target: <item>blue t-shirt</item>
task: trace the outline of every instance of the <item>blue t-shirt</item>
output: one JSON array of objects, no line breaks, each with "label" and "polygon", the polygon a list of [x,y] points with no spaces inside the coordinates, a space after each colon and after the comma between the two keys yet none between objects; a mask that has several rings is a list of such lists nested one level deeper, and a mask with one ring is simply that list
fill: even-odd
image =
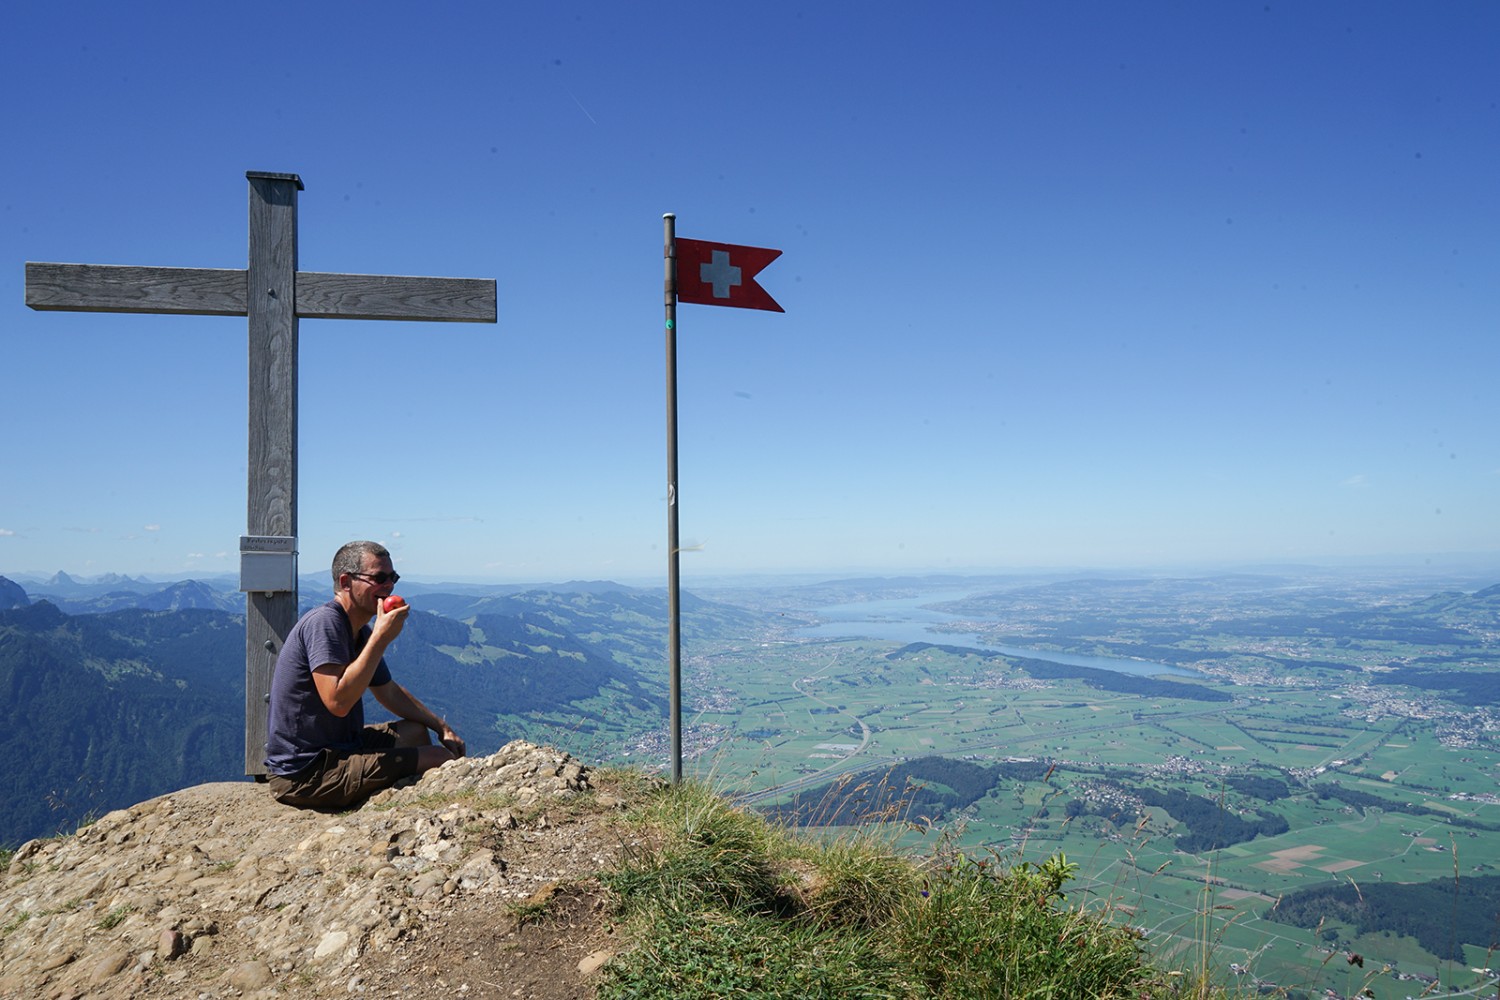
[{"label": "blue t-shirt", "polygon": [[[357,702],[346,716],[340,718],[326,708],[314,684],[312,669],[329,664],[350,665],[357,657],[372,633],[367,625],[356,635],[342,606],[335,599],[310,611],[296,623],[279,654],[271,682],[266,767],[271,774],[289,777],[312,762],[322,749],[358,750],[364,725],[363,700]],[[369,684],[372,688],[392,682],[391,674],[382,657]]]}]

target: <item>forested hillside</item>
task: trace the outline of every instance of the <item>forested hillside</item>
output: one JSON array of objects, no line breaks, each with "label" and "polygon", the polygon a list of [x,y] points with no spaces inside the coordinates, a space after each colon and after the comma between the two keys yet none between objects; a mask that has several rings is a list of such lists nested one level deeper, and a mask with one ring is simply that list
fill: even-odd
[{"label": "forested hillside", "polygon": [[1310,929],[1322,928],[1332,936],[1341,924],[1351,935],[1383,933],[1411,936],[1426,950],[1439,957],[1463,963],[1465,943],[1492,952],[1500,942],[1496,918],[1500,911],[1500,876],[1468,876],[1461,879],[1445,879],[1420,883],[1342,882],[1290,892],[1264,913],[1267,918]]},{"label": "forested hillside", "polygon": [[[9,807],[0,819],[0,846],[75,827],[81,819],[192,784],[244,777],[244,627],[242,614],[207,608],[156,610],[138,606],[71,616],[48,601],[33,603],[17,585],[5,580],[8,610],[0,610],[0,745],[11,765],[0,771],[0,793]],[[584,592],[537,591],[489,598],[433,596],[432,603],[464,617],[445,617],[416,608],[388,658],[396,677],[455,726],[475,754],[489,754],[522,732],[512,720],[545,716],[566,719],[574,732],[589,733],[606,711],[639,719],[665,719],[664,670],[666,609],[664,595],[595,586]],[[685,628],[747,626],[752,614],[688,598],[684,601]],[[212,605],[224,599],[181,584],[135,598],[147,607],[194,593]],[[383,718],[379,707],[368,701],[368,718]]]},{"label": "forested hillside", "polygon": [[0,824],[0,843],[8,844],[74,827],[85,817],[120,808],[172,789],[213,780],[228,780],[243,775],[243,622],[220,612],[166,612],[122,611],[100,616],[67,616],[48,603],[0,612],[0,748],[8,765],[0,771],[0,796],[8,805]]}]

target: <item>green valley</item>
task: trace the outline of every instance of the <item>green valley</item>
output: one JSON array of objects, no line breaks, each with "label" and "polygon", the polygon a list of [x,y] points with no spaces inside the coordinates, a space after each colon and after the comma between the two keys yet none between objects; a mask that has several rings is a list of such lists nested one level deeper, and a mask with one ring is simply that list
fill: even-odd
[{"label": "green valley", "polygon": [[[692,772],[741,799],[805,825],[844,825],[857,815],[883,825],[917,853],[949,841],[1014,862],[1065,852],[1084,874],[1072,896],[1142,927],[1165,961],[1259,988],[1311,995],[1469,990],[1490,982],[1497,914],[1459,921],[1468,885],[1500,866],[1500,745],[1495,705],[1474,695],[1496,656],[1496,588],[1434,600],[1393,587],[1292,588],[1261,580],[1025,586],[959,605],[967,618],[943,631],[1003,635],[1005,643],[1035,650],[1027,659],[948,644],[801,637],[795,627],[694,645],[684,685]],[[1427,887],[1400,897],[1428,902],[1405,925],[1335,909],[1306,926],[1316,895],[1291,916],[1276,905],[1299,891],[1396,886]],[[1190,667],[1198,677],[1103,679],[1087,669],[1044,663],[1048,646],[1066,652],[1128,656]],[[661,755],[660,736],[638,737],[634,757]],[[1401,683],[1417,665],[1446,685]],[[785,617],[811,622],[811,607],[786,604]],[[871,602],[900,590],[868,585]],[[1420,939],[1408,931],[1414,919],[1427,929]]]},{"label": "green valley", "polygon": [[[1482,581],[1274,573],[1190,578],[902,578],[701,587],[684,600],[684,771],[738,801],[817,835],[845,834],[856,823],[919,855],[961,847],[971,857],[1038,863],[1059,854],[1080,866],[1068,899],[1140,928],[1163,965],[1284,996],[1493,991],[1494,879],[1500,873],[1500,589]],[[602,583],[539,588],[410,588],[412,623],[389,657],[396,672],[458,724],[476,754],[514,738],[548,742],[594,762],[668,768],[666,604],[662,593]],[[87,596],[72,596],[69,616],[40,602],[0,612],[0,668],[14,697],[9,730],[19,740],[59,705],[74,714],[53,723],[79,740],[59,742],[44,771],[10,773],[5,783],[17,793],[108,779],[91,801],[96,810],[171,789],[173,783],[233,778],[239,684],[239,617],[220,610],[132,610],[116,592],[94,612]],[[52,803],[32,802],[32,831],[77,815]],[[140,725],[146,715],[173,721],[183,711],[184,732]],[[175,766],[153,766],[152,746],[163,742]]]}]

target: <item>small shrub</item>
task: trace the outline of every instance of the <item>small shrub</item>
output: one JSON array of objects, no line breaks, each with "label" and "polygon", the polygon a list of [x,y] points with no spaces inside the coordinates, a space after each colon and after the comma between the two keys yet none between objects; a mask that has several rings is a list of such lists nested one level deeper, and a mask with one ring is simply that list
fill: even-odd
[{"label": "small shrub", "polygon": [[800,899],[806,918],[820,927],[870,929],[886,924],[919,889],[919,874],[909,861],[895,855],[887,844],[871,838],[852,835],[810,845],[799,852],[791,870],[798,875],[792,890]]},{"label": "small shrub", "polygon": [[905,964],[932,995],[953,998],[1087,997],[1092,998],[1136,997],[1157,978],[1145,964],[1139,933],[1059,903],[1061,883],[1071,876],[1065,858],[1007,868],[991,860],[975,860],[958,855],[930,875],[926,888],[896,918],[890,931],[893,945]]},{"label": "small shrub", "polygon": [[686,783],[671,787],[652,799],[637,819],[655,831],[658,843],[628,852],[618,870],[605,877],[605,884],[619,895],[628,911],[638,900],[665,901],[684,911],[719,905],[754,911],[774,908],[778,882],[769,864],[769,831],[761,818],[737,809],[701,785]]}]

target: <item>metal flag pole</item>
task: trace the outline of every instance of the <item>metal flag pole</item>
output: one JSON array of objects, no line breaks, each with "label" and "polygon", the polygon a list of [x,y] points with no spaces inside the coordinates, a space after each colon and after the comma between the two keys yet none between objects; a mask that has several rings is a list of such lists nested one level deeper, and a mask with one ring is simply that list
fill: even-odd
[{"label": "metal flag pole", "polygon": [[681,693],[681,653],[679,579],[677,406],[676,371],[677,366],[676,323],[677,292],[675,215],[667,212],[664,216],[664,286],[666,362],[667,431],[668,589],[670,684],[670,734],[673,784],[681,783],[682,775]]},{"label": "metal flag pole", "polygon": [[[678,496],[676,307],[679,299],[692,303],[785,312],[779,304],[754,280],[759,272],[782,254],[780,250],[686,239],[678,241],[675,235],[675,215],[667,212],[664,217],[664,289],[666,348],[668,534],[668,589],[672,779],[674,785],[682,780],[680,586],[679,575]],[[678,263],[679,250],[689,259],[685,282],[679,282]]]}]

